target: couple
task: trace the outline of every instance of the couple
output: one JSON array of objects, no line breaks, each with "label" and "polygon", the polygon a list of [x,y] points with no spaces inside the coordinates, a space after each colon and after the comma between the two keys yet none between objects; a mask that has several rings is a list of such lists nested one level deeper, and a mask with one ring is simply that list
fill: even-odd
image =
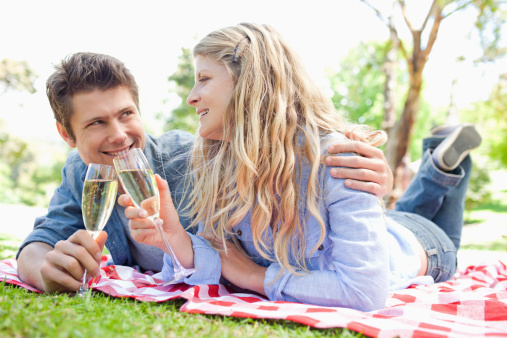
[{"label": "couple", "polygon": [[[187,100],[200,115],[200,127],[195,139],[182,132],[169,132],[157,139],[144,135],[138,112],[137,88],[131,75],[117,60],[101,55],[78,54],[65,61],[48,81],[48,94],[61,136],[80,153],[71,153],[64,169],[62,184],[56,191],[47,216],[36,220],[34,232],[28,236],[18,252],[18,267],[23,280],[45,291],[77,290],[84,267],[98,275],[98,260],[106,237],[103,233],[95,243],[82,228],[80,201],[86,164],[93,162],[110,164],[116,153],[129,147],[142,147],[158,177],[164,227],[176,255],[185,267],[198,267],[198,271],[183,280],[189,284],[215,284],[223,277],[236,286],[266,295],[269,299],[348,307],[367,311],[384,307],[388,290],[403,288],[411,284],[448,280],[455,270],[462,224],[463,204],[471,167],[469,151],[480,143],[480,137],[470,124],[444,128],[425,140],[423,165],[394,211],[384,212],[378,198],[390,189],[391,175],[381,152],[363,142],[347,142],[345,137],[354,127],[337,116],[330,102],[307,76],[294,54],[281,37],[269,26],[242,24],[211,33],[195,46],[196,83]],[[108,234],[106,244],[116,264],[137,265],[144,270],[160,271],[168,279],[172,274],[172,266],[166,257],[161,265],[161,241],[143,210],[134,208],[126,196],[121,196],[105,230]],[[331,153],[358,153],[364,156],[327,157],[323,166],[320,159]],[[367,141],[372,133],[356,134],[350,136]],[[96,71],[86,83],[81,76]]]}]

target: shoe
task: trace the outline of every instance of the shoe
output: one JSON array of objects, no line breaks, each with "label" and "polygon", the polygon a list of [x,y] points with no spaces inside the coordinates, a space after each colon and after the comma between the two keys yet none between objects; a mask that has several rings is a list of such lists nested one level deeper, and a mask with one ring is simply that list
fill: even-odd
[{"label": "shoe", "polygon": [[[446,136],[439,146],[436,147],[432,155],[433,160],[436,166],[445,171],[453,171],[469,153],[473,149],[478,147],[481,143],[482,139],[472,123],[467,123],[456,126],[452,132]],[[443,132],[442,128],[439,132]]]},{"label": "shoe", "polygon": [[457,128],[467,126],[473,126],[473,123],[462,123],[458,124],[445,124],[439,125],[435,127],[431,130],[431,134],[434,136],[446,136],[450,134],[456,130]]}]

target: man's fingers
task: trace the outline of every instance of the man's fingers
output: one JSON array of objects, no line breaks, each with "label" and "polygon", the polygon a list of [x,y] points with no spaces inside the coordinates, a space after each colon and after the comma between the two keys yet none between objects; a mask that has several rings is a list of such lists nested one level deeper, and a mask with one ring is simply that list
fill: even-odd
[{"label": "man's fingers", "polygon": [[384,170],[385,163],[380,160],[362,157],[360,156],[328,156],[325,160],[325,164],[329,166],[336,167],[346,167],[356,169],[364,169],[371,170],[377,172],[383,172]]},{"label": "man's fingers", "polygon": [[[105,243],[108,237],[107,233],[105,231],[101,231],[95,240],[101,251],[100,252],[99,262],[102,257],[102,250],[104,249]],[[94,258],[96,258],[99,256],[97,255],[98,256]]]},{"label": "man's fingers", "polygon": [[328,150],[330,154],[349,153],[357,153],[363,156],[370,158],[380,158],[384,157],[382,150],[381,150],[366,143],[359,141],[348,141],[346,142],[342,142],[329,146]]},{"label": "man's fingers", "polygon": [[378,174],[374,171],[366,169],[361,169],[339,168],[332,168],[330,172],[332,177],[336,178],[351,179],[363,181],[376,182],[380,180]]},{"label": "man's fingers", "polygon": [[72,249],[72,251],[67,251],[66,254],[70,254],[74,257],[79,258],[80,256],[75,255],[76,250],[80,250],[81,247],[88,252],[88,256],[92,256],[98,260],[100,260],[101,256],[102,250],[97,243],[92,237],[86,230],[78,230],[70,237],[69,237],[68,241],[57,242],[61,245],[68,242],[72,243],[76,245],[76,247],[68,246],[64,246],[65,248]]},{"label": "man's fingers", "polygon": [[55,266],[50,264],[43,264],[40,271],[45,286],[45,290],[50,293],[57,291],[74,291],[78,290],[81,284],[81,279],[76,279],[66,271],[62,270]]},{"label": "man's fingers", "polygon": [[367,182],[355,180],[348,179],[345,181],[345,185],[350,188],[355,190],[367,192],[372,194],[378,197],[382,197],[384,195],[382,191],[382,187],[379,185],[375,183],[371,182]]}]

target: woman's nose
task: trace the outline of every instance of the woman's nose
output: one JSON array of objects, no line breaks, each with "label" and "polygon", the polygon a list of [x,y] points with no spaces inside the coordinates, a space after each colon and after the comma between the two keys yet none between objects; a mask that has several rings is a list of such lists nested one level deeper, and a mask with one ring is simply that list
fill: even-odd
[{"label": "woman's nose", "polygon": [[194,87],[189,94],[186,100],[187,104],[195,107],[198,102],[200,101],[200,97],[197,92],[197,91]]}]

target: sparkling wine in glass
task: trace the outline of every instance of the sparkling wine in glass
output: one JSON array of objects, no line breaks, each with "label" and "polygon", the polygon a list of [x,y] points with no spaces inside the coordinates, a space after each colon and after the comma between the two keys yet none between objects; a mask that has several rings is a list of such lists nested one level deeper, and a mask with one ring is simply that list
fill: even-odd
[{"label": "sparkling wine in glass", "polygon": [[159,217],[160,205],[160,201],[158,187],[152,170],[142,150],[138,148],[134,148],[117,156],[113,160],[119,178],[125,192],[129,195],[136,207],[141,208],[147,211],[149,220],[150,219],[161,237],[167,252],[171,259],[173,264],[174,272],[173,278],[163,285],[176,283],[179,280],[195,272],[198,269],[187,269],[183,267],[175,255],[168,241],[162,226],[163,222]]},{"label": "sparkling wine in glass", "polygon": [[[115,167],[101,164],[90,163],[86,175],[82,195],[82,212],[84,224],[86,229],[94,240],[102,230],[107,222],[114,206],[117,193],[118,182]],[[88,291],[87,274],[86,268],[78,294],[82,296]]]}]

